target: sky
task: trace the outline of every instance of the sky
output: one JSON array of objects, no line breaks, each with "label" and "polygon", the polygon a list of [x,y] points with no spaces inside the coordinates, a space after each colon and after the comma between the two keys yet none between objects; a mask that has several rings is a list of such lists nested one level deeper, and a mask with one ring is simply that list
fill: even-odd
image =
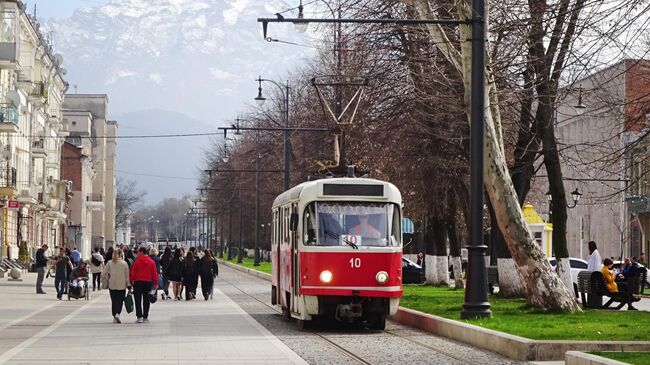
[{"label": "sky", "polygon": [[25,0],[30,13],[32,13],[34,5],[37,4],[37,13],[39,17],[47,18],[54,17],[58,18],[70,16],[76,8],[87,6],[95,6],[104,4],[108,2],[108,0]]}]

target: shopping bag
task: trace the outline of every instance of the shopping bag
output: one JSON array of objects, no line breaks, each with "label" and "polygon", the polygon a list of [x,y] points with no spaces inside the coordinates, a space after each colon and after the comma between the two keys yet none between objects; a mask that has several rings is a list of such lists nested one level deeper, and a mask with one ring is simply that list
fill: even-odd
[{"label": "shopping bag", "polygon": [[101,288],[104,289],[109,289],[109,285],[108,284],[110,276],[110,274],[106,273],[102,273],[100,279],[101,277]]},{"label": "shopping bag", "polygon": [[128,293],[125,298],[124,303],[127,313],[129,313],[133,312],[134,306],[133,295],[130,293]]}]

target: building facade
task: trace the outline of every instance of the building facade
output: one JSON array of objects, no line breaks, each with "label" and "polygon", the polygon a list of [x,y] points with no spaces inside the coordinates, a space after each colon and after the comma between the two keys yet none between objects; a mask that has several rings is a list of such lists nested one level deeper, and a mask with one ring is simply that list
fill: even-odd
[{"label": "building facade", "polygon": [[116,121],[107,120],[108,98],[105,94],[66,94],[64,105],[64,117],[69,125],[70,135],[67,140],[71,146],[75,146],[79,150],[75,153],[83,157],[83,163],[78,161],[71,172],[71,176],[78,175],[81,179],[77,191],[80,209],[86,210],[84,214],[80,212],[77,220],[70,221],[69,227],[74,227],[75,236],[68,235],[69,240],[81,236],[81,242],[90,242],[88,249],[95,247],[106,247],[115,245],[115,215],[116,193],[115,159],[117,146],[115,138],[118,126]]},{"label": "building facade", "polygon": [[[573,205],[570,193],[576,189],[583,195],[576,206],[568,210],[567,239],[570,256],[584,258],[588,255],[587,241],[596,241],[601,257],[615,257],[639,256],[649,250],[650,241],[650,207],[648,196],[650,189],[647,185],[646,164],[650,154],[645,145],[648,134],[647,124],[650,111],[650,61],[638,60],[624,60],[574,83],[575,87],[563,89],[562,102],[558,105],[556,115],[556,136],[561,157],[564,183],[568,204]],[[529,201],[537,206],[540,212],[549,210],[545,194],[549,187],[543,165],[535,178]]]},{"label": "building facade", "polygon": [[63,96],[68,86],[63,78],[65,71],[61,66],[63,58],[55,53],[38,30],[39,26],[35,19],[26,13],[22,2],[16,1],[0,1],[0,151],[0,200],[3,206],[0,213],[1,249],[0,254],[15,259],[25,259],[29,257],[18,257],[19,246],[25,247],[27,252],[23,251],[21,255],[32,256],[38,247],[46,243],[53,247],[64,243],[66,224],[65,207],[68,184],[61,180],[60,169],[61,146],[67,134],[67,126],[63,123],[62,114]]}]

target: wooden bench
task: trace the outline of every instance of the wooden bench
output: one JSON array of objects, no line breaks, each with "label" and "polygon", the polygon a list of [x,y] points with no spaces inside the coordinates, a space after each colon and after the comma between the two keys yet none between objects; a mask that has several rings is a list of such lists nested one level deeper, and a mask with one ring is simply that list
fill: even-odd
[{"label": "wooden bench", "polygon": [[498,277],[498,273],[497,266],[487,266],[487,275],[488,289],[490,294],[494,294],[494,287],[499,285]]},{"label": "wooden bench", "polygon": [[[578,289],[580,293],[582,302],[584,307],[589,308],[613,309],[620,310],[627,302],[626,294],[618,292],[609,292],[601,272],[597,271],[594,272],[582,271],[578,274]],[[605,296],[611,298],[604,304],[602,304],[602,297]],[[615,302],[619,303],[617,307],[611,308],[609,307]],[[585,294],[589,295],[586,300]]]}]

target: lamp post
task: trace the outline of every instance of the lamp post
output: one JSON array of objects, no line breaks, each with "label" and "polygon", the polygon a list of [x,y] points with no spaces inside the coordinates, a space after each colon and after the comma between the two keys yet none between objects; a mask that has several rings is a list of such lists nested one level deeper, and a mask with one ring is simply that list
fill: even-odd
[{"label": "lamp post", "polygon": [[280,90],[283,96],[284,112],[283,110],[284,118],[283,143],[284,169],[284,175],[283,190],[285,191],[289,189],[290,181],[289,158],[288,142],[289,136],[288,137],[289,119],[289,103],[290,91],[289,82],[287,81],[285,87],[272,80],[264,79],[260,76],[256,81],[258,81],[258,94],[255,100],[258,106],[262,107],[266,100],[262,93],[262,82],[268,82],[277,86]]},{"label": "lamp post", "polygon": [[240,190],[239,192],[239,202],[240,206],[239,213],[240,217],[239,232],[239,247],[237,259],[237,263],[240,264],[243,262],[242,252],[243,248],[243,198]]},{"label": "lamp post", "polygon": [[[572,205],[566,204],[566,207],[569,209],[576,207],[583,194],[579,191],[578,187],[576,187],[574,191],[571,192],[573,203]],[[553,209],[552,198],[552,194],[549,190],[546,194],[548,201],[548,222],[552,224],[552,215]]]},{"label": "lamp post", "polygon": [[472,0],[471,7],[471,19],[464,20],[454,19],[398,19],[386,18],[364,19],[308,19],[303,17],[293,18],[258,18],[258,22],[262,22],[263,32],[263,37],[266,38],[269,23],[289,22],[294,24],[299,23],[345,23],[368,24],[419,25],[426,24],[455,25],[468,24],[472,26],[471,47],[471,93],[470,172],[470,239],[468,250],[467,288],[465,292],[465,300],[461,314],[461,319],[491,317],[490,305],[488,301],[485,258],[486,247],[483,241],[483,219],[484,165],[483,158],[485,119],[485,44],[487,40],[485,29],[486,24],[485,9],[485,0]]}]

